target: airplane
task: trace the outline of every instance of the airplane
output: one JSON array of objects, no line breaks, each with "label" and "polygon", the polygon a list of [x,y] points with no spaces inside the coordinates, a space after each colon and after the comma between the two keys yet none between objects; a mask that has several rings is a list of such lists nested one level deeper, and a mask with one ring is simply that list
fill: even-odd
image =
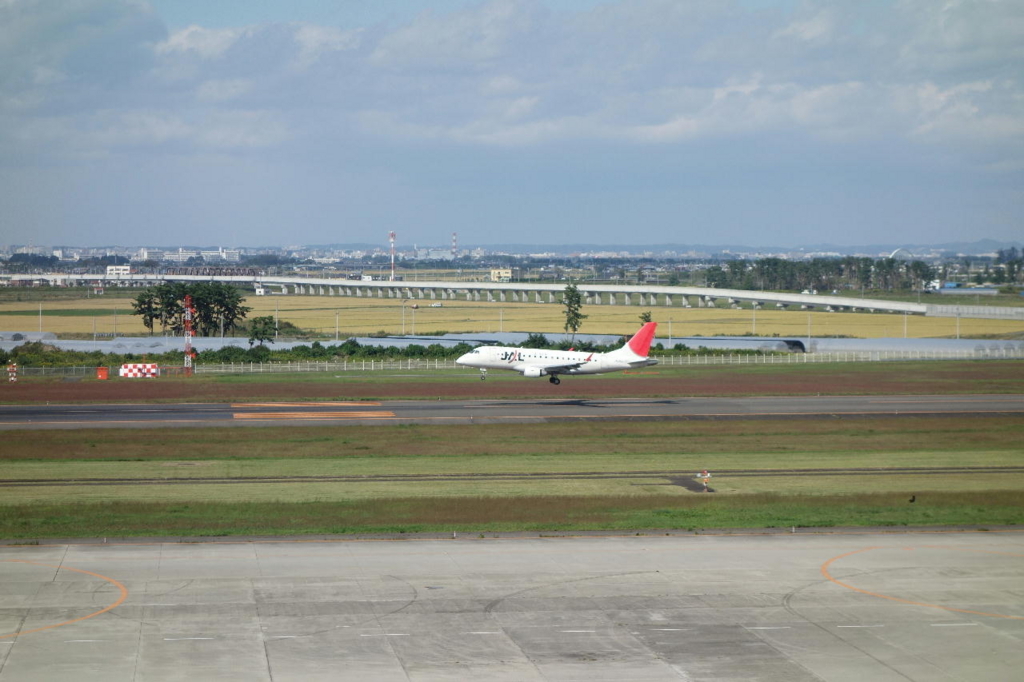
[{"label": "airplane", "polygon": [[526,377],[549,376],[550,383],[560,385],[559,375],[600,374],[638,368],[657,364],[657,360],[648,357],[650,346],[655,334],[657,322],[648,322],[620,348],[606,353],[589,353],[585,352],[494,346],[480,346],[458,358],[456,364],[481,369],[481,380],[486,379],[487,369],[499,369],[516,371]]}]

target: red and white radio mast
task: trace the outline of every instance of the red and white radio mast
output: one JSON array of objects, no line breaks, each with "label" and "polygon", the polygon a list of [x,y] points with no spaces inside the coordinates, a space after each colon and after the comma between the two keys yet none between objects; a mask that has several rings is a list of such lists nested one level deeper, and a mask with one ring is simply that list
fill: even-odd
[{"label": "red and white radio mast", "polygon": [[396,233],[392,230],[389,234],[390,247],[391,267],[391,272],[390,281],[395,281],[396,277],[395,270],[395,249]]},{"label": "red and white radio mast", "polygon": [[195,313],[191,295],[186,294],[184,298],[183,326],[185,342],[184,357],[185,376],[191,376],[193,369],[193,358],[197,355],[192,346],[193,330],[193,321]]}]

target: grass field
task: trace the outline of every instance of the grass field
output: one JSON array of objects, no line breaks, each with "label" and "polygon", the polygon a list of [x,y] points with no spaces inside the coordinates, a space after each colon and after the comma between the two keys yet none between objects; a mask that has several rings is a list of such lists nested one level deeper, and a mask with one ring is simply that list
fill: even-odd
[{"label": "grass field", "polygon": [[[287,296],[248,296],[245,304],[253,308],[248,317],[270,315],[332,340],[337,329],[340,337],[376,333],[421,335],[439,332],[485,332],[508,331],[538,332],[562,337],[565,313],[559,304],[444,301],[441,308],[431,308],[427,301],[418,301],[418,310],[395,299],[291,295]],[[586,318],[581,332],[623,335],[635,331],[640,313],[648,310],[659,324],[658,339],[666,342],[671,332],[672,337],[753,334],[763,336],[814,337],[841,336],[864,338],[955,338],[958,332],[957,319],[875,313],[830,313],[821,311],[684,308],[674,306],[584,305]],[[103,296],[76,300],[0,302],[0,331],[43,331],[66,335],[145,335],[149,333],[132,313],[129,295],[115,290]],[[1024,321],[960,318],[958,331],[961,338],[1024,336]]]},{"label": "grass field", "polygon": [[[723,527],[991,524],[1018,524],[1024,521],[1024,420],[1013,417],[965,418],[889,418],[885,419],[797,420],[557,424],[511,427],[506,425],[205,429],[193,438],[183,459],[177,446],[183,430],[9,431],[0,455],[3,496],[0,536],[10,538],[187,534],[306,533],[624,529],[675,529]],[[693,475],[702,469],[712,470],[714,494],[693,492]]]}]

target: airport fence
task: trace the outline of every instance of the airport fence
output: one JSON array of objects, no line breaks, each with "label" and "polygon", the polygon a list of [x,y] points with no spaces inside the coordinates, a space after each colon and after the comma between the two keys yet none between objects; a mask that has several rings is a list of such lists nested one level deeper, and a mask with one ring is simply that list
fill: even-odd
[{"label": "airport fence", "polygon": [[[750,365],[780,365],[860,362],[1024,359],[1024,349],[1001,347],[951,351],[893,350],[817,353],[789,353],[655,356],[661,366]],[[472,372],[477,370],[459,367],[452,359],[409,359],[371,360],[283,362],[205,363],[194,366],[194,374],[265,374],[331,372],[422,371],[465,369]],[[19,376],[58,376],[63,377],[96,376],[97,367],[18,367]],[[161,374],[181,373],[181,368],[161,367]]]}]

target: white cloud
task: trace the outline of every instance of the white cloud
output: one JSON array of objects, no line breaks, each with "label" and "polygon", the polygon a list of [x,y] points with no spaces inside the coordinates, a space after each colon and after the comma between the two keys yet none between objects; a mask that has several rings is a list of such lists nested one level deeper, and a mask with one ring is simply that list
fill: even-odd
[{"label": "white cloud", "polygon": [[264,111],[219,111],[210,114],[202,119],[196,131],[195,139],[200,145],[227,150],[242,150],[264,148],[280,145],[291,136],[287,126],[276,113]]},{"label": "white cloud", "polygon": [[1016,110],[1002,111],[993,110],[989,103],[1005,89],[1005,82],[999,89],[993,81],[978,81],[943,89],[932,83],[925,83],[902,95],[904,102],[909,100],[919,122],[912,130],[913,135],[934,143],[943,140],[993,142],[1024,139],[1024,99],[1016,96]]},{"label": "white cloud", "polygon": [[[1013,173],[1024,167],[1024,2],[904,0],[888,3],[836,0],[827,4],[760,3],[756,13],[743,3],[714,0],[620,0],[588,5],[588,9],[551,11],[539,0],[499,0],[460,4],[458,11],[397,15],[387,23],[350,30],[305,22],[214,28],[197,24],[170,34],[148,7],[128,0],[0,0],[0,164],[18,168],[40,168],[98,158],[157,165],[171,157],[183,166],[215,156],[238,164],[317,163],[329,172],[363,177],[365,165],[379,164],[396,177],[431,173],[405,161],[429,149],[432,168],[464,161],[504,174],[491,154],[531,158],[532,170],[555,163],[568,178],[597,173],[579,158],[601,159],[620,154],[643,160],[625,174],[671,182],[648,168],[715,162],[728,151],[728,172],[743,173],[742,158],[753,149],[772,148],[778,164],[805,163],[824,158],[928,170],[939,157],[953,168]],[[573,160],[563,149],[586,150]]]},{"label": "white cloud", "polygon": [[294,33],[295,39],[300,47],[299,64],[305,66],[312,63],[325,53],[353,50],[359,46],[361,31],[344,31],[336,28],[319,26],[311,24],[302,24],[297,26]]},{"label": "white cloud", "polygon": [[837,17],[832,9],[824,9],[807,18],[793,22],[775,33],[773,37],[779,39],[792,38],[810,44],[825,44],[834,38],[837,25]]},{"label": "white cloud", "polygon": [[189,53],[197,55],[205,59],[214,59],[222,56],[241,39],[252,34],[252,28],[210,29],[194,25],[180,30],[155,46],[156,53],[162,55],[168,55],[176,53]]},{"label": "white cloud", "polygon": [[193,127],[184,122],[179,116],[165,112],[141,110],[143,111],[110,112],[102,111],[97,113],[94,118],[98,127],[91,137],[93,143],[102,148],[133,146],[150,146],[188,139],[194,132]]},{"label": "white cloud", "polygon": [[446,68],[474,70],[484,68],[492,61],[509,55],[508,51],[517,38],[532,28],[534,14],[529,10],[530,4],[513,0],[495,0],[463,11],[449,14],[424,13],[408,24],[384,36],[369,56],[371,63],[379,67],[416,70]]},{"label": "white cloud", "polygon": [[197,91],[197,99],[202,102],[210,103],[225,102],[238,98],[251,90],[254,83],[249,79],[224,79],[222,80],[208,80],[200,84]]}]

